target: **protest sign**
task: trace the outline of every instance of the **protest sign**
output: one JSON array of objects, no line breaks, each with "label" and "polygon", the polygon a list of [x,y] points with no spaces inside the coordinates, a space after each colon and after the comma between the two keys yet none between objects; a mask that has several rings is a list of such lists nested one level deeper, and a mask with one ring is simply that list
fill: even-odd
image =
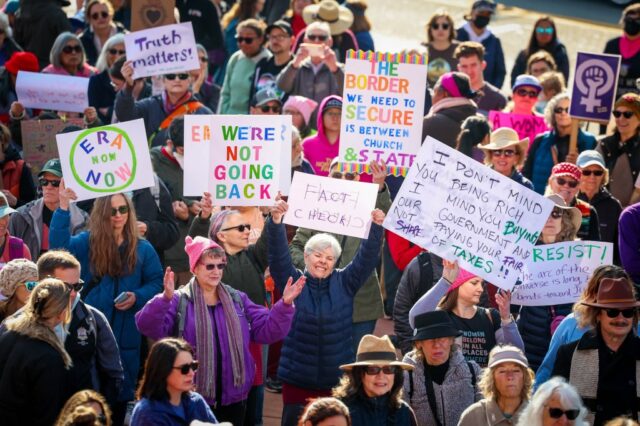
[{"label": "protest sign", "polygon": [[175,4],[175,0],[132,0],[131,7],[131,30],[135,31],[167,25],[175,23],[174,8]]},{"label": "protest sign", "polygon": [[457,260],[461,267],[504,289],[512,289],[526,261],[531,255],[531,250],[553,208],[554,203],[469,157],[428,136],[418,154],[384,222],[385,227],[396,234],[449,260]]},{"label": "protest sign", "polygon": [[[185,115],[185,161],[184,194],[188,196],[199,196],[204,190],[211,193],[214,205],[227,206],[273,206],[281,181],[281,173],[291,174],[291,116],[255,115],[203,115],[197,116]],[[282,154],[282,150],[286,150],[287,156]]]},{"label": "protest sign", "polygon": [[68,133],[56,135],[65,185],[75,191],[79,201],[154,186],[154,179],[143,119],[125,122]]},{"label": "protest sign", "polygon": [[571,118],[607,123],[610,119],[615,98],[621,58],[619,55],[611,55],[607,54],[578,52],[574,76],[574,81],[571,98],[570,112]]},{"label": "protest sign", "polygon": [[397,175],[404,174],[411,165],[422,143],[422,128],[427,66],[425,57],[416,55],[379,53],[358,51],[349,51],[346,58],[339,158],[344,163],[349,163],[349,171],[370,172],[367,165],[371,160],[384,161],[387,165],[390,173]]},{"label": "protest sign", "polygon": [[191,21],[178,24],[168,25],[130,33],[125,35],[125,43],[128,60],[132,61],[132,65],[134,69],[134,78],[139,78],[170,73],[185,73],[191,70],[199,69],[200,65]]},{"label": "protest sign", "polygon": [[88,106],[88,78],[38,73],[19,71],[16,83],[16,92],[19,100],[25,107],[30,108],[69,112],[83,112]]},{"label": "protest sign", "polygon": [[284,218],[284,222],[291,225],[327,232],[361,238],[368,238],[371,223],[371,212],[375,207],[378,189],[378,184],[351,181],[319,176],[295,171],[288,200],[289,209]]},{"label": "protest sign", "polygon": [[529,138],[529,144],[531,145],[535,137],[539,134],[549,130],[545,122],[543,117],[531,115],[525,115],[510,113],[506,113],[498,111],[489,111],[489,119],[493,130],[503,127],[511,128],[517,132],[520,139]]},{"label": "protest sign", "polygon": [[525,263],[518,283],[513,290],[512,303],[527,306],[544,306],[577,302],[589,278],[597,267],[606,264],[613,264],[613,243],[586,241],[571,241],[537,246],[532,249],[532,255]]},{"label": "protest sign", "polygon": [[64,121],[60,119],[52,120],[40,120],[36,119],[30,120],[23,120],[20,122],[21,128],[22,140],[28,142],[23,144],[23,156],[25,161],[30,167],[33,175],[37,176],[45,162],[50,159],[59,157],[56,142],[56,136],[61,130],[70,125],[84,127],[83,119],[79,118],[72,118]]}]

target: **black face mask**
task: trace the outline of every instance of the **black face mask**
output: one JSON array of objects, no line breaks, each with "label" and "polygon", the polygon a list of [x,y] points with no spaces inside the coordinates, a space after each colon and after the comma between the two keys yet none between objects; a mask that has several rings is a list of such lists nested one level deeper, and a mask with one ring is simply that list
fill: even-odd
[{"label": "black face mask", "polygon": [[490,21],[490,17],[484,16],[477,16],[473,21],[473,23],[476,27],[481,29],[486,27],[489,23]]},{"label": "black face mask", "polygon": [[640,33],[640,19],[633,19],[627,18],[624,22],[624,32],[630,36],[634,36]]}]

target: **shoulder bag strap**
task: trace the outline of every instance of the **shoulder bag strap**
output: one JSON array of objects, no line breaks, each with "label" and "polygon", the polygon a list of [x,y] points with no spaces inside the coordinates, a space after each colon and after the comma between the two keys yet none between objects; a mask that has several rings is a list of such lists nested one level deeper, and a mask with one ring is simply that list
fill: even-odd
[{"label": "shoulder bag strap", "polygon": [[438,416],[437,402],[436,402],[434,389],[433,382],[427,371],[426,365],[425,364],[424,369],[425,384],[428,402],[434,419],[437,426],[443,426]]}]

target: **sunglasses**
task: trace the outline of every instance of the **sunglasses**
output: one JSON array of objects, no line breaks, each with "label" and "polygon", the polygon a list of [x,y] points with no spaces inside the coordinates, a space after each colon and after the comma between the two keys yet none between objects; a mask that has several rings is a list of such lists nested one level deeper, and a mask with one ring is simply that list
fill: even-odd
[{"label": "sunglasses", "polygon": [[61,181],[59,180],[53,180],[42,178],[39,179],[39,184],[43,187],[45,187],[49,185],[51,185],[56,188],[60,186]]},{"label": "sunglasses", "polygon": [[173,369],[179,369],[182,375],[187,375],[191,369],[195,372],[196,372],[199,366],[199,362],[195,360],[190,363],[189,363],[182,365],[173,367]]},{"label": "sunglasses", "polygon": [[634,114],[634,112],[632,111],[622,111],[616,110],[612,112],[612,113],[615,118],[619,118],[622,116],[627,119],[630,119]]},{"label": "sunglasses", "polygon": [[444,23],[440,24],[438,23],[435,23],[431,24],[431,29],[436,30],[442,29],[444,30],[448,30],[450,27],[449,23]]},{"label": "sunglasses", "polygon": [[81,53],[82,51],[82,47],[79,45],[72,45],[74,46],[66,45],[62,50],[62,52],[66,54],[77,53]]},{"label": "sunglasses", "polygon": [[251,225],[249,224],[243,224],[239,225],[223,229],[221,229],[221,231],[225,231],[237,229],[240,232],[244,232],[245,230],[249,230],[251,229]]},{"label": "sunglasses", "polygon": [[381,371],[385,374],[395,374],[396,370],[396,366],[382,366],[384,367],[376,366],[368,366],[364,368],[367,375],[373,375],[371,376],[378,375]]},{"label": "sunglasses", "polygon": [[537,98],[538,96],[538,92],[534,91],[530,91],[525,89],[519,89],[514,92],[519,96],[524,97],[528,96],[530,98]]},{"label": "sunglasses", "polygon": [[569,113],[569,107],[565,108],[559,107],[555,107],[554,109],[554,113],[559,114],[564,113],[562,112]]},{"label": "sunglasses", "polygon": [[342,179],[344,176],[344,179],[349,180],[354,180],[356,176],[356,174],[351,172],[347,172],[343,173],[339,171],[335,171],[331,173],[331,178]]},{"label": "sunglasses", "polygon": [[500,157],[503,156],[507,158],[513,157],[516,153],[516,151],[508,149],[500,149],[496,150],[491,150],[492,156]]},{"label": "sunglasses", "polygon": [[174,80],[177,78],[183,81],[187,80],[189,78],[189,74],[185,73],[182,73],[178,74],[165,74],[164,77],[165,79],[170,80]]},{"label": "sunglasses", "polygon": [[571,179],[571,180],[563,178],[564,177],[558,177],[557,176],[556,181],[559,186],[563,186],[567,185],[571,188],[575,188],[578,186],[579,182],[575,180]]},{"label": "sunglasses", "polygon": [[329,36],[325,35],[318,35],[310,34],[306,37],[311,41],[319,41],[323,42],[327,40]]},{"label": "sunglasses", "polygon": [[94,20],[96,20],[100,18],[100,17],[104,19],[105,18],[109,17],[109,13],[107,11],[103,11],[101,12],[96,12],[91,14],[91,18]]},{"label": "sunglasses", "polygon": [[624,318],[632,318],[637,310],[634,308],[623,309],[611,308],[607,308],[603,310],[605,310],[606,314],[609,318],[615,318],[622,314]]},{"label": "sunglasses", "polygon": [[554,29],[551,27],[538,27],[537,26],[536,31],[538,34],[548,34],[550,35],[554,33]]},{"label": "sunglasses", "polygon": [[562,210],[555,208],[552,211],[551,216],[552,218],[557,219],[561,218],[563,213]]},{"label": "sunglasses", "polygon": [[23,283],[25,287],[29,292],[33,291],[38,284],[38,282],[36,281],[27,281]]},{"label": "sunglasses", "polygon": [[262,105],[258,107],[263,113],[271,112],[279,114],[281,111],[281,107],[277,105],[270,106],[268,105]]},{"label": "sunglasses", "polygon": [[83,280],[80,280],[76,283],[69,283],[65,282],[65,285],[70,289],[76,292],[76,293],[80,292],[83,288],[84,282]]},{"label": "sunglasses", "polygon": [[200,264],[203,265],[207,271],[212,271],[215,269],[219,269],[217,270],[222,271],[225,269],[226,265],[226,263],[212,263],[208,264],[202,263]]},{"label": "sunglasses", "polygon": [[254,42],[255,38],[253,37],[243,37],[237,36],[235,37],[238,44],[246,43],[247,44],[251,44]]},{"label": "sunglasses", "polygon": [[111,216],[113,217],[117,215],[118,213],[122,215],[126,214],[129,212],[129,208],[127,205],[123,205],[116,208],[111,208]]},{"label": "sunglasses", "polygon": [[595,176],[599,177],[604,175],[604,171],[602,170],[594,170],[596,171],[588,170],[583,170],[582,173],[583,176],[591,176],[592,174]]},{"label": "sunglasses", "polygon": [[549,408],[548,412],[549,412],[550,417],[555,418],[553,419],[558,419],[565,415],[568,420],[575,420],[578,416],[580,412],[581,411],[576,409],[568,410],[563,410],[559,408]]},{"label": "sunglasses", "polygon": [[126,51],[125,50],[115,49],[109,49],[108,52],[109,54],[114,55],[125,55],[126,53]]}]

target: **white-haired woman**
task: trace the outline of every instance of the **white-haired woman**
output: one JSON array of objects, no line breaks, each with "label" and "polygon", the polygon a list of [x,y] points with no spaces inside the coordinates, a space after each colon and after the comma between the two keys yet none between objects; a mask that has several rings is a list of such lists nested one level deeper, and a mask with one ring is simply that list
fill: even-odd
[{"label": "white-haired woman", "polygon": [[97,60],[96,66],[98,73],[90,77],[88,87],[88,95],[89,105],[95,107],[102,124],[111,124],[116,93],[115,87],[109,76],[109,70],[116,60],[125,55],[124,34],[119,33],[109,38],[104,45],[102,50]]},{"label": "white-haired woman", "polygon": [[382,237],[381,225],[385,215],[381,210],[373,210],[371,230],[368,238],[363,240],[354,259],[343,269],[335,269],[341,254],[341,246],[335,238],[327,234],[317,234],[307,241],[304,251],[305,271],[300,271],[294,267],[288,247],[286,232],[282,219],[288,208],[287,203],[280,199],[272,211],[272,216],[266,226],[270,272],[278,289],[283,291],[290,276],[295,280],[304,275],[307,283],[296,301],[296,309],[291,330],[285,338],[277,374],[283,383],[283,425],[296,425],[308,398],[330,396],[331,390],[341,380],[339,366],[353,361],[352,328],[353,302],[355,294],[365,283],[378,263]]},{"label": "white-haired woman", "polygon": [[86,55],[79,37],[70,32],[62,32],[55,40],[50,52],[49,58],[50,64],[43,69],[42,73],[54,74],[70,76],[85,77],[87,78],[96,73],[96,69],[86,62]]},{"label": "white-haired woman", "polygon": [[568,383],[562,377],[554,377],[539,387],[529,404],[520,416],[517,426],[554,426],[558,425],[575,426],[586,426],[589,424],[585,420],[587,410],[583,405],[580,397],[574,387]]}]

